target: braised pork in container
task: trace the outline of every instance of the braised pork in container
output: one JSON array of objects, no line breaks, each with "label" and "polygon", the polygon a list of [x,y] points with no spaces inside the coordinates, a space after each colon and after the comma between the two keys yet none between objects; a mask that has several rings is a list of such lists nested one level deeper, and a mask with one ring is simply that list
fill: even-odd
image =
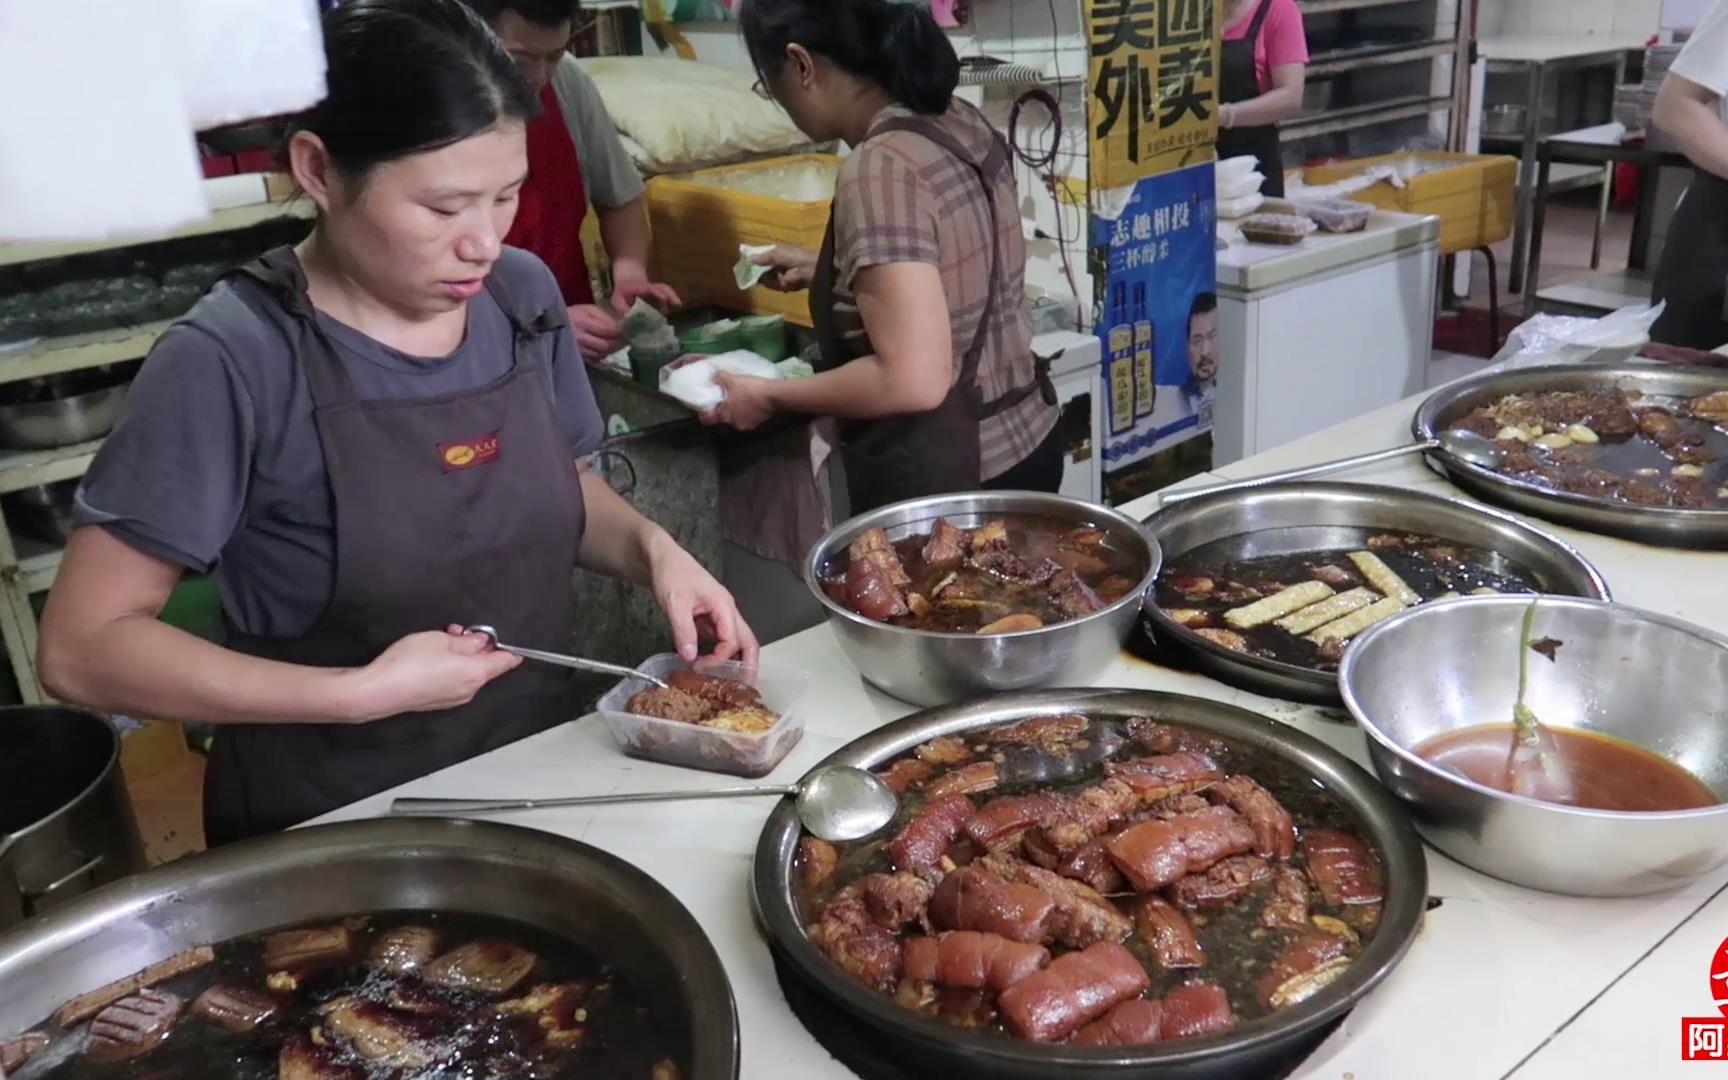
[{"label": "braised pork in container", "polygon": [[922,714],[870,735],[827,762],[870,767],[902,795],[901,814],[885,833],[854,844],[833,846],[803,833],[784,810],[771,819],[758,852],[756,900],[777,951],[801,977],[887,1035],[915,1045],[922,1068],[953,1067],[975,1076],[1033,1076],[1060,1066],[1099,1076],[1121,1067],[1184,1066],[1215,1076],[1298,1049],[1384,975],[1402,954],[1420,918],[1426,885],[1420,848],[1397,806],[1354,765],[1301,733],[1218,703],[1155,693],[1067,691],[1020,695]]},{"label": "braised pork in container", "polygon": [[1136,522],[1109,509],[1056,495],[1009,492],[979,492],[914,500],[887,507],[840,525],[814,547],[806,565],[806,583],[824,606],[845,651],[867,681],[895,697],[919,705],[940,705],[981,695],[1047,685],[1086,685],[1114,659],[1134,625],[1159,563],[1158,549]]}]

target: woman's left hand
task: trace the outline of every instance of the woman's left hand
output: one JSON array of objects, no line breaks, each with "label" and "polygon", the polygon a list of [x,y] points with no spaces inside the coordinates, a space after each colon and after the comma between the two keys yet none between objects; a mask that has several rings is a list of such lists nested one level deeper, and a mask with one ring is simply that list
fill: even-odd
[{"label": "woman's left hand", "polygon": [[688,553],[666,536],[650,555],[650,580],[657,600],[671,625],[676,652],[687,661],[694,661],[699,655],[701,641],[705,636],[715,641],[710,655],[721,660],[736,659],[752,667],[757,662],[759,643],[740,613],[732,595]]},{"label": "woman's left hand", "polygon": [[714,409],[702,415],[703,423],[724,424],[741,431],[751,430],[767,422],[776,412],[770,393],[774,380],[732,374],[725,372],[715,372],[714,379],[726,396]]}]

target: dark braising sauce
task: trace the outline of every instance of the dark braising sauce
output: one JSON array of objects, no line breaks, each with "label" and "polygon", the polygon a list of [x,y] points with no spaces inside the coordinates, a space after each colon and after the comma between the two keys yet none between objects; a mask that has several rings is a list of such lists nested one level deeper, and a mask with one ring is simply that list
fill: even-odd
[{"label": "dark braising sauce", "polygon": [[[1558,760],[1558,772],[1570,790],[1565,796],[1547,800],[1590,809],[1627,812],[1652,812],[1694,809],[1718,805],[1722,800],[1712,789],[1683,767],[1625,740],[1597,732],[1551,726],[1547,728]],[[1474,782],[1501,791],[1513,790],[1511,758],[1516,732],[1512,724],[1490,724],[1465,728],[1430,739],[1415,747],[1416,754],[1434,765],[1455,770]]]},{"label": "dark braising sauce", "polygon": [[1580,391],[1550,391],[1508,396],[1472,410],[1450,425],[1494,439],[1502,452],[1498,472],[1551,489],[1611,502],[1664,508],[1723,509],[1728,502],[1728,390],[1690,399],[1649,395],[1604,387]]},{"label": "dark braising sauce", "polygon": [[1539,591],[1536,576],[1498,553],[1428,535],[1331,526],[1287,528],[1237,535],[1208,543],[1167,561],[1157,581],[1156,602],[1172,619],[1215,644],[1258,657],[1318,671],[1336,671],[1343,649],[1356,634],[1330,640],[1314,637],[1329,625],[1328,621],[1296,633],[1279,626],[1276,620],[1245,628],[1232,625],[1228,614],[1305,582],[1323,581],[1332,592],[1314,603],[1359,590],[1365,608],[1347,610],[1331,623],[1350,618],[1388,595],[1351,558],[1367,552],[1385,564],[1422,602],[1449,596],[1488,593],[1531,593]]},{"label": "dark braising sauce", "polygon": [[[48,1021],[37,1030],[54,1033],[55,1042],[10,1080],[277,1080],[284,1045],[311,1042],[319,1062],[279,1074],[311,1080],[486,1080],[490,1078],[614,1080],[677,1080],[682,1049],[676,1038],[659,1028],[643,1004],[607,965],[565,941],[519,923],[494,918],[417,912],[373,915],[363,920],[352,960],[299,976],[297,988],[277,981],[271,989],[278,1012],[248,1032],[232,1031],[193,1011],[198,996],[215,983],[264,992],[272,977],[263,960],[264,933],[216,945],[214,962],[155,987],[182,999],[185,1005],[167,1038],[153,1048],[126,1060],[103,1063],[85,1057],[88,1021],[61,1033]],[[387,974],[368,959],[369,948],[385,931],[406,926],[431,928],[440,936],[440,954],[481,939],[504,941],[534,954],[533,970],[503,994],[433,985],[416,974]],[[348,996],[360,1002],[355,1009],[369,1021],[385,1019],[380,1039],[364,1045],[319,1011]],[[538,989],[554,985],[578,985],[581,1005],[557,1015],[519,1004]]]},{"label": "dark braising sauce", "polygon": [[[1180,907],[1182,884],[1138,890],[1124,877],[1102,899],[1135,927],[1118,940],[1145,970],[1148,986],[1136,998],[1155,1002],[1191,983],[1223,987],[1231,1024],[1248,1021],[1290,1004],[1267,1001],[1268,987],[1289,985],[1272,973],[1277,959],[1297,940],[1332,936],[1347,957],[1357,956],[1379,927],[1384,884],[1380,859],[1365,844],[1359,848],[1371,864],[1372,892],[1353,896],[1350,903],[1330,904],[1323,896],[1309,861],[1309,841],[1330,833],[1362,845],[1363,828],[1313,779],[1261,750],[1220,741],[1205,732],[1137,717],[1103,720],[1107,724],[1155,724],[1159,731],[1181,733],[1177,746],[1215,763],[1220,774],[1253,779],[1289,814],[1295,840],[1293,854],[1262,859],[1275,872],[1290,873],[1304,881],[1308,900],[1293,922],[1269,927],[1262,922],[1275,898],[1274,879],[1261,880],[1234,899],[1180,910],[1203,950],[1204,961],[1194,966],[1165,967],[1135,918],[1142,905],[1161,899]],[[969,757],[923,773],[902,790],[900,812],[892,825],[873,839],[839,846],[832,873],[817,884],[801,878],[795,892],[802,920],[823,948],[823,922],[871,876],[895,874],[894,845],[903,829],[952,794],[928,795],[930,787],[1000,756],[987,732],[975,731],[959,739],[942,739],[873,769],[890,782],[930,747],[965,748]],[[1008,1037],[1024,1037],[997,1006],[1008,994],[940,986],[934,996],[906,973],[894,988],[874,986],[904,1006],[958,1026],[979,1028]],[[979,812],[1008,797],[1038,795],[1067,801],[1107,780],[1105,765],[1060,783],[1000,786],[967,795]],[[916,872],[928,881],[939,881],[959,868],[988,866],[1003,856],[977,849],[964,828],[939,865]],[[937,899],[896,937],[904,941],[945,931]],[[1141,762],[1173,748],[1135,739],[1109,759],[1122,764]],[[1113,822],[1097,839],[1103,843],[1151,815],[1143,808]],[[1036,860],[1030,839],[1010,845],[1007,857],[1016,865]],[[1204,786],[1192,793],[1196,807],[1210,804],[1214,813],[1228,801]],[[1059,940],[1045,940],[1052,962],[1078,950]],[[1252,850],[1238,858],[1257,858]]]}]

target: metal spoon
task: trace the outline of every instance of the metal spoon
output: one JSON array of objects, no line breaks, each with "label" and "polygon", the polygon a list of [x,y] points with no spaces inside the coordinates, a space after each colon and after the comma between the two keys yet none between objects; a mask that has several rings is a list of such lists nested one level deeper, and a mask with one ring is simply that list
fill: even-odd
[{"label": "metal spoon", "polygon": [[640,679],[662,689],[668,688],[668,684],[661,679],[634,668],[584,658],[508,645],[501,642],[495,629],[488,625],[474,625],[464,628],[466,634],[486,637],[493,648],[529,659],[575,669]]},{"label": "metal spoon", "polygon": [[766,796],[795,797],[798,816],[808,832],[824,840],[840,842],[863,839],[892,822],[898,807],[898,795],[880,779],[869,771],[847,766],[833,766],[815,769],[794,785],[734,787],[670,792],[648,792],[547,799],[513,800],[398,798],[390,806],[393,814],[447,816],[626,803]]},{"label": "metal spoon", "polygon": [[1439,433],[1435,438],[1398,447],[1344,458],[1319,464],[1275,472],[1243,480],[1203,487],[1186,488],[1161,495],[1161,506],[1201,496],[1235,490],[1253,488],[1291,480],[1321,475],[1384,461],[1410,454],[1435,451],[1466,463],[1489,469],[1497,469],[1503,453],[1493,440],[1467,430],[1449,429]]}]

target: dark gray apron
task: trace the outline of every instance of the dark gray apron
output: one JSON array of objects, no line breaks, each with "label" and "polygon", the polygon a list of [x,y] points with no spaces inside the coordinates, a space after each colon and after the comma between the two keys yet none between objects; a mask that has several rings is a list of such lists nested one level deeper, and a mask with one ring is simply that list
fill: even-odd
[{"label": "dark gray apron", "polygon": [[1728,343],[1728,222],[1728,181],[1698,167],[1674,215],[1652,284],[1652,301],[1666,303],[1666,307],[1651,329],[1651,339],[1657,342],[1709,351]]},{"label": "dark gray apron", "polygon": [[[1268,197],[1281,198],[1285,192],[1280,138],[1276,124],[1255,127],[1219,129],[1216,153],[1219,160],[1248,155],[1256,157],[1260,163],[1259,170],[1265,178],[1260,191]],[[1261,94],[1257,79],[1254,51],[1272,0],[1261,0],[1245,37],[1221,42],[1220,101],[1231,105],[1252,100]]]},{"label": "dark gray apron", "polygon": [[[559,651],[572,647],[575,629],[572,581],[586,510],[575,464],[557,421],[550,384],[524,347],[529,338],[564,331],[565,310],[527,313],[516,306],[495,274],[486,285],[514,328],[514,362],[504,377],[474,390],[426,399],[360,400],[340,356],[314,317],[302,269],[285,247],[236,271],[242,281],[263,289],[295,316],[300,333],[296,354],[308,380],[334,504],[336,576],[329,605],[304,635],[289,639],[229,633],[228,647],[256,656],[319,667],[360,667],[407,634],[475,622],[493,623],[504,641]],[[402,715],[365,724],[227,725],[218,729],[205,779],[205,826],[210,845],[278,830],[574,718],[577,687],[562,670],[530,663],[492,682],[465,707]]]},{"label": "dark gray apron", "polygon": [[[893,117],[875,126],[864,141],[894,131],[908,131],[923,136],[967,164],[978,177],[989,213],[992,241],[989,296],[970,345],[960,358],[959,377],[942,403],[926,413],[842,423],[840,452],[852,514],[856,515],[913,497],[979,490],[983,480],[978,431],[982,421],[1017,406],[1033,393],[1041,393],[1052,407],[1057,400],[1046,362],[1040,357],[1034,381],[989,402],[983,401],[977,375],[998,301],[994,278],[999,266],[1001,244],[994,197],[995,185],[1010,166],[1008,151],[1000,137],[995,137],[983,163],[973,161],[966,148],[934,121],[919,117]],[[854,359],[838,333],[835,316],[834,222],[831,214],[809,295],[811,316],[821,353],[820,370],[830,370]]]}]

